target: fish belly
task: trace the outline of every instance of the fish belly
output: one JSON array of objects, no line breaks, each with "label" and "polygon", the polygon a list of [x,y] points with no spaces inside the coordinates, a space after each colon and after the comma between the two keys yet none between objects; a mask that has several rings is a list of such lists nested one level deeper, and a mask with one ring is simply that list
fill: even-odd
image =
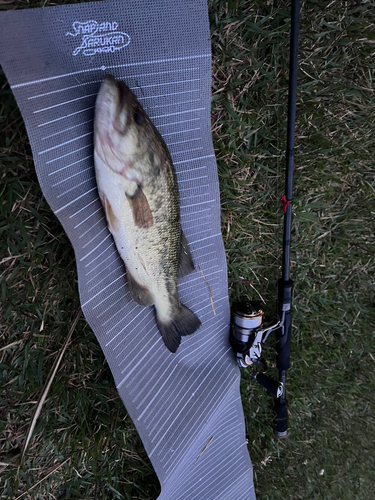
[{"label": "fish belly", "polygon": [[136,188],[135,184],[106,166],[100,157],[95,157],[96,174],[99,193],[102,203],[105,209],[108,226],[113,236],[118,251],[125,264],[127,271],[138,285],[147,289],[161,316],[166,318],[170,313],[172,297],[177,293],[177,273],[175,281],[170,275],[173,267],[177,267],[176,263],[168,261],[167,249],[165,247],[165,242],[158,223],[158,219],[163,220],[163,214],[161,209],[155,211],[155,218],[153,226],[149,228],[140,228],[135,225],[132,211],[126,193],[133,192]]}]

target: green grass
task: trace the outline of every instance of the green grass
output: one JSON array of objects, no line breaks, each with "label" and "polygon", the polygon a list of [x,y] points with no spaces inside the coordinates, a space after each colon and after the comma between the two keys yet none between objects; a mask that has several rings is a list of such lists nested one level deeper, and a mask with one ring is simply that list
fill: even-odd
[{"label": "green grass", "polygon": [[[375,147],[373,118],[375,114],[375,23],[375,2],[310,1],[302,4],[300,37],[291,273],[295,282],[292,363],[287,382],[291,430],[288,440],[275,441],[270,424],[273,417],[272,400],[244,370],[241,387],[258,500],[294,499],[372,500],[375,477],[375,353],[374,344],[375,304]],[[289,4],[260,1],[209,1],[213,53],[212,108],[212,130],[219,171],[222,206],[222,230],[228,259],[230,298],[262,296],[273,308],[281,261],[282,213],[279,200],[283,191],[286,130],[289,24]],[[51,213],[37,182],[24,124],[3,74],[0,82],[1,242],[1,342],[0,369],[2,396],[0,403],[0,462],[15,464],[45,379],[66,336],[78,302],[77,281],[73,251],[56,217]],[[39,419],[23,468],[9,465],[0,472],[0,498],[54,499],[102,498],[149,499],[157,497],[159,484],[134,427],[118,397],[111,374],[92,331],[81,318]],[[267,347],[268,360],[274,361],[273,343]],[[30,7],[30,3],[15,3],[19,7]],[[33,2],[39,6],[53,2]]]}]

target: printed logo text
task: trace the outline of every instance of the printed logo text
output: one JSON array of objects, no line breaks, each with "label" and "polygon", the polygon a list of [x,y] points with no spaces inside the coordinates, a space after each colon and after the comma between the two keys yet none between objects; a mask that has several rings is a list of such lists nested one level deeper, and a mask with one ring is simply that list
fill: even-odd
[{"label": "printed logo text", "polygon": [[123,32],[117,30],[118,26],[118,22],[103,22],[99,23],[93,20],[83,22],[75,21],[72,25],[72,32],[67,32],[65,35],[75,37],[80,37],[80,44],[73,52],[73,57],[81,53],[86,56],[91,56],[97,53],[114,52],[122,49],[130,44],[130,36]]}]

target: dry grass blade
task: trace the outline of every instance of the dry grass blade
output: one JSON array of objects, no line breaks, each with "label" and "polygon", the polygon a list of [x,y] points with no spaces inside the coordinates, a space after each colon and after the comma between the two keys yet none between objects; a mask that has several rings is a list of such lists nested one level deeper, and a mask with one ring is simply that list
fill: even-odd
[{"label": "dry grass blade", "polygon": [[66,339],[51,369],[43,389],[36,408],[31,422],[22,448],[20,462],[22,464],[24,458],[27,450],[38,418],[40,414],[41,410],[50,388],[70,341],[71,337],[80,318],[82,313],[80,307],[75,315],[68,334]]},{"label": "dry grass blade", "polygon": [[18,340],[20,341],[16,341],[9,344],[0,348],[0,352],[7,349],[19,344],[22,343],[22,340]]},{"label": "dry grass blade", "polygon": [[23,497],[27,494],[33,489],[48,478],[50,476],[60,468],[72,458],[70,457],[69,457],[66,459],[52,470],[45,476],[25,492],[18,496],[15,500],[18,500]]},{"label": "dry grass blade", "polygon": [[199,266],[202,276],[207,286],[209,294],[211,304],[214,315],[216,315],[216,313],[213,301],[211,289],[206,279],[202,269],[201,266]]},{"label": "dry grass blade", "polygon": [[213,441],[214,437],[212,436],[208,441],[207,443],[199,455],[196,460],[199,460],[201,457],[205,452],[209,446]]}]

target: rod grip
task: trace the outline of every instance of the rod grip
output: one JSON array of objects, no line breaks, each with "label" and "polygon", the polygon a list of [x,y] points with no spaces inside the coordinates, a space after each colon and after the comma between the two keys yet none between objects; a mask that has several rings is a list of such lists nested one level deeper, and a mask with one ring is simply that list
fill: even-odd
[{"label": "rod grip", "polygon": [[277,399],[275,404],[276,416],[274,422],[274,433],[277,438],[282,438],[287,436],[288,426],[288,414],[287,409],[286,402],[281,403],[280,398]]},{"label": "rod grip", "polygon": [[279,382],[272,379],[266,375],[262,373],[257,373],[255,376],[257,382],[270,392],[271,395],[275,398],[277,398],[278,392],[280,386]]},{"label": "rod grip", "polygon": [[285,282],[280,279],[278,284],[279,290],[279,303],[280,315],[285,314],[283,328],[277,331],[277,368],[281,371],[285,371],[289,369],[290,363],[291,339],[292,316],[291,311],[293,284],[294,286],[292,279]]}]

